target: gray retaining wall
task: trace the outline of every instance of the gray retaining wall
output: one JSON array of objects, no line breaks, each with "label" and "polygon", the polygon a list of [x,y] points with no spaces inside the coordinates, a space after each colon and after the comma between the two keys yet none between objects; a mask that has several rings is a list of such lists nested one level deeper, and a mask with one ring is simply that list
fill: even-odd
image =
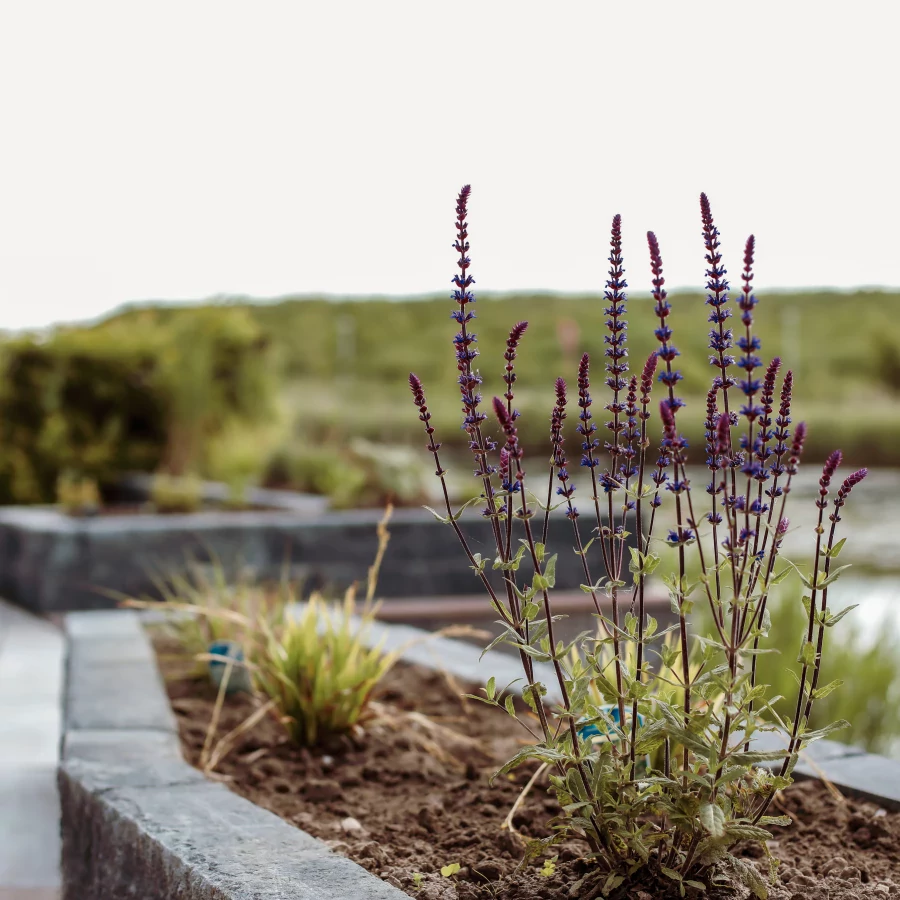
[{"label": "gray retaining wall", "polygon": [[[139,514],[74,518],[50,508],[0,507],[0,595],[39,614],[113,607],[117,601],[104,591],[135,597],[156,596],[154,578],[183,571],[189,558],[202,561],[217,560],[232,574],[243,567],[262,580],[277,580],[285,574],[311,587],[329,587],[342,591],[353,580],[364,581],[377,549],[376,526],[383,514],[381,510],[326,511],[320,502],[285,492],[269,492],[268,503],[288,503],[287,508],[261,512],[210,511],[191,514]],[[389,527],[391,538],[381,569],[377,594],[384,598],[422,597],[482,592],[451,529],[422,509],[396,509]],[[563,589],[576,589],[584,580],[580,559],[571,551],[570,524],[559,514],[551,527],[551,547],[558,548],[557,585]],[[470,508],[462,520],[473,551],[493,559],[491,524]],[[501,573],[491,571],[488,576],[499,586]]]},{"label": "gray retaining wall", "polygon": [[[329,849],[326,845],[205,777],[182,760],[175,722],[150,645],[137,612],[79,612],[66,616],[67,658],[64,737],[58,778],[61,801],[63,900],[116,900],[126,897],[155,900],[398,900],[407,896]],[[844,792],[875,801],[887,808],[900,809],[900,763],[824,740],[813,745],[795,772],[804,777],[826,776]],[[379,626],[369,635],[373,642],[385,638],[388,648],[408,645],[403,656],[408,661],[444,669],[461,679],[483,683],[492,674],[501,684],[519,677],[519,660],[493,651],[480,661],[478,647],[445,638],[421,639],[426,633],[407,626]],[[540,670],[538,675],[552,690],[552,672]]]}]

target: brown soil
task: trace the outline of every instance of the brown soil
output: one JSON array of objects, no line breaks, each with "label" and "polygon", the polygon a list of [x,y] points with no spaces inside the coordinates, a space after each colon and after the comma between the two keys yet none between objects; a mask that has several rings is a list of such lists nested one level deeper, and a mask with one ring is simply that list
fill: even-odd
[{"label": "brown soil", "polygon": [[[501,825],[533,770],[521,770],[490,785],[488,778],[528,735],[498,710],[458,697],[462,690],[437,673],[400,665],[386,679],[376,702],[377,717],[368,723],[364,736],[345,738],[324,749],[309,751],[288,745],[278,722],[266,718],[218,765],[216,775],[238,793],[319,838],[375,874],[421,900],[562,900],[600,897],[600,887],[578,844],[560,844],[556,872],[550,878],[540,875],[541,860],[517,874],[523,844]],[[854,800],[835,800],[818,781],[793,785],[780,798],[779,809],[790,814],[795,824],[778,832],[769,849],[781,860],[777,882],[769,891],[770,900],[900,898],[900,816]],[[216,698],[207,684],[183,678],[163,659],[171,701],[177,716],[185,757],[197,765]],[[525,837],[547,836],[546,821],[559,811],[543,783],[532,792],[513,819],[514,828]],[[236,696],[226,702],[217,732],[220,736],[240,724],[255,708],[249,696]],[[662,898],[659,889],[633,884],[622,896],[643,900]],[[736,900],[747,892],[718,890],[702,895],[712,900]],[[743,853],[766,871],[761,848],[747,847]],[[462,867],[452,878],[443,878],[439,869],[454,862]],[[423,876],[416,887],[415,872]]]}]

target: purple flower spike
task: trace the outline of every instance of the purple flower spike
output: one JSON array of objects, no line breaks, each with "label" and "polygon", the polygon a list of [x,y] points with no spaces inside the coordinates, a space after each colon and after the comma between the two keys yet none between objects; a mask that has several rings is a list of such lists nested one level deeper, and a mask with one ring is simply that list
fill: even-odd
[{"label": "purple flower spike", "polygon": [[681,354],[670,342],[672,331],[666,322],[671,310],[664,287],[665,280],[663,276],[662,260],[657,239],[654,232],[650,231],[646,233],[651,260],[652,284],[652,295],[656,304],[655,312],[660,321],[659,327],[654,332],[661,346],[656,352],[657,356],[666,363],[666,370],[659,375],[659,380],[668,388],[669,396],[668,403],[674,409],[684,405],[683,401],[674,395],[674,389],[683,377],[679,371],[672,369],[672,361]]},{"label": "purple flower spike", "polygon": [[842,461],[842,450],[835,450],[829,455],[823,468],[823,474],[820,483],[827,487],[830,483],[831,478],[834,476],[836,470],[840,465]]},{"label": "purple flower spike", "polygon": [[857,486],[868,475],[868,468],[861,468],[853,473],[845,479],[838,491],[835,501],[836,505],[842,504],[855,486]]},{"label": "purple flower spike", "polygon": [[456,206],[456,240],[453,245],[459,256],[457,263],[460,272],[452,278],[455,289],[450,296],[458,306],[450,315],[459,325],[460,329],[453,339],[457,361],[459,387],[462,400],[463,428],[469,436],[469,446],[476,458],[477,467],[474,473],[477,478],[485,479],[494,473],[495,468],[487,463],[487,454],[496,448],[496,444],[480,432],[480,425],[488,417],[477,408],[483,399],[478,389],[483,380],[477,371],[473,369],[473,362],[480,352],[476,349],[477,335],[468,330],[468,325],[476,316],[467,307],[475,302],[475,297],[470,288],[475,281],[469,273],[471,261],[468,255],[467,205],[472,188],[466,184],[458,195]]},{"label": "purple flower spike", "polygon": [[609,305],[603,310],[607,316],[606,325],[609,332],[604,339],[607,346],[605,353],[608,360],[606,367],[607,374],[606,383],[612,393],[612,402],[604,407],[615,416],[606,426],[613,432],[613,440],[606,444],[614,468],[617,456],[621,453],[619,416],[626,410],[618,395],[626,388],[625,375],[628,371],[626,342],[627,336],[627,323],[620,318],[625,312],[626,286],[621,248],[621,216],[617,214],[612,220],[609,261],[610,265],[604,298]]},{"label": "purple flower spike", "polygon": [[433,455],[436,465],[435,475],[441,477],[447,472],[440,466],[438,454],[441,444],[434,441],[434,434],[435,430],[431,423],[431,414],[426,404],[426,399],[422,382],[414,373],[410,373],[408,381],[413,397],[414,402],[419,411],[419,419],[423,422],[428,440],[426,447]]},{"label": "purple flower spike", "polygon": [[822,474],[819,480],[819,498],[816,502],[819,509],[824,509],[827,504],[826,498],[831,480],[842,461],[842,452],[839,450],[835,450],[828,457],[824,465]]},{"label": "purple flower spike", "polygon": [[715,327],[710,333],[710,348],[715,351],[715,355],[710,357],[710,362],[720,370],[720,374],[714,379],[714,387],[726,391],[737,382],[726,371],[734,362],[734,358],[727,353],[733,343],[733,335],[731,329],[725,329],[724,324],[732,315],[731,310],[727,308],[729,284],[726,278],[727,271],[722,264],[722,255],[720,251],[719,232],[714,223],[708,198],[705,193],[701,193],[700,200],[703,235],[706,252],[707,304],[713,308],[707,320]]},{"label": "purple flower spike", "polygon": [[724,456],[728,454],[731,446],[730,429],[730,417],[724,414],[720,414],[716,424],[716,444],[715,449],[717,455]]},{"label": "purple flower spike", "polygon": [[560,408],[564,408],[567,403],[567,388],[565,380],[561,377],[558,377],[555,383],[555,391],[557,400],[557,404]]},{"label": "purple flower spike", "polygon": [[553,454],[552,465],[557,467],[566,465],[565,456],[563,448],[563,423],[567,416],[565,409],[567,404],[566,387],[565,381],[560,376],[555,383],[556,401],[551,414],[551,441]]},{"label": "purple flower spike", "polygon": [[851,491],[857,485],[867,476],[868,471],[865,467],[854,472],[844,480],[839,489],[834,500],[834,511],[828,518],[835,524],[841,520],[840,511]]},{"label": "purple flower spike", "polygon": [[[506,361],[504,376],[504,380],[507,386],[507,390],[504,396],[507,401],[511,403],[513,399],[513,385],[517,377],[514,371],[514,364],[517,354],[518,344],[528,325],[528,321],[523,321],[516,324],[511,330],[508,337],[504,357]],[[518,418],[518,412],[513,413],[514,418]]]},{"label": "purple flower spike", "polygon": [[796,426],[792,443],[787,471],[789,475],[795,475],[799,469],[799,465],[807,433],[807,427],[805,422],[801,422]]},{"label": "purple flower spike", "polygon": [[653,378],[658,364],[658,356],[653,352],[646,361],[642,370],[640,390],[642,395],[641,400],[642,405],[646,406],[649,402],[652,389]]},{"label": "purple flower spike", "polygon": [[596,427],[593,423],[590,408],[593,402],[589,392],[590,386],[589,376],[590,362],[589,355],[584,353],[579,364],[577,381],[579,394],[578,404],[581,409],[579,416],[580,423],[575,430],[583,436],[582,448],[583,452],[581,466],[592,468],[598,464],[598,460],[594,457],[593,452],[599,445],[599,439],[593,438]]},{"label": "purple flower spike", "polygon": [[667,446],[672,446],[676,438],[676,428],[675,417],[671,408],[666,401],[660,401],[660,414],[663,425],[664,437]]}]

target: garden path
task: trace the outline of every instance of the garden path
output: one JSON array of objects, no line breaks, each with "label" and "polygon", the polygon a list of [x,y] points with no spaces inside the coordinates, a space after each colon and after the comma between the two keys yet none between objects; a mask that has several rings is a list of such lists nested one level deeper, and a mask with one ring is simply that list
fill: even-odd
[{"label": "garden path", "polygon": [[0,601],[0,900],[56,900],[59,896],[59,809],[56,782],[61,720],[60,697],[64,648],[62,632],[51,623]]}]

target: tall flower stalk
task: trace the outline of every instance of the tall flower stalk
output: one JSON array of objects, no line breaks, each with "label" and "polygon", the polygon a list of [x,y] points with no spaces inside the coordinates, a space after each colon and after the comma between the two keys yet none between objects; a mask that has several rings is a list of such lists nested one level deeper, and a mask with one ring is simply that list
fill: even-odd
[{"label": "tall flower stalk", "polygon": [[[409,383],[441,486],[444,511],[434,514],[453,528],[471,567],[501,618],[502,632],[492,645],[503,642],[517,649],[525,676],[521,696],[538,723],[538,733],[490,678],[478,700],[500,707],[525,726],[534,739],[500,770],[506,772],[529,759],[545,764],[562,812],[553,829],[585,840],[610,892],[627,886],[629,877],[700,889],[723,877],[737,878],[761,896],[761,878],[754,868],[728,851],[741,838],[764,840],[781,819],[766,815],[774,794],[788,784],[800,749],[845,723],[811,732],[808,725],[815,700],[834,686],[819,687],[825,631],[844,616],[828,609],[828,589],[844,567],[831,568],[844,542],[835,539],[841,511],[866,470],[852,473],[829,501],[830,485],[842,457],[835,450],[822,471],[812,572],[802,576],[809,590],[796,711],[786,731],[787,751],[773,753],[753,750],[754,732],[774,725],[765,685],[756,685],[756,659],[770,628],[766,607],[771,591],[791,570],[778,565],[789,524],[785,508],[807,435],[802,422],[791,432],[794,374],[788,369],[779,387],[780,358],[763,363],[754,329],[754,237],[744,245],[740,310],[742,332],[734,339],[720,238],[706,195],[701,196],[711,363],[716,371],[706,397],[704,426],[709,501],[698,516],[687,472],[687,444],[679,427],[685,408],[659,240],[647,233],[657,346],[638,374],[629,375],[621,217],[613,217],[605,298],[606,441],[597,435],[589,353],[580,356],[572,399],[562,376],[556,379],[549,427],[550,453],[545,504],[529,492],[515,402],[516,362],[528,323],[515,323],[506,339],[501,393],[491,403],[502,446],[492,439],[482,403],[469,251],[467,185],[456,199],[455,349],[463,417],[481,493],[454,512],[423,386],[411,373]],[[557,558],[549,549],[559,508],[567,519],[597,629],[568,643],[559,638],[553,606]],[[676,623],[661,632],[646,610],[646,586],[661,560],[652,550],[659,541],[675,550],[678,565],[665,578]],[[581,466],[590,472],[591,535],[584,534],[565,444],[570,408],[576,406]],[[476,503],[490,521],[495,544],[493,561],[473,551],[462,526],[463,511]],[[715,629],[713,637],[698,636],[691,627],[695,590],[708,602]],[[655,535],[659,507],[669,500],[675,524],[662,539]],[[626,546],[629,552],[630,604],[624,606]],[[691,581],[688,554],[696,554],[701,576]],[[731,375],[735,345],[740,352],[740,379]],[[658,409],[661,439],[653,445],[654,408]],[[559,839],[556,834],[528,850],[536,854]],[[781,763],[776,773],[757,768],[762,762]],[[736,406],[729,392],[738,386],[744,403]],[[539,681],[538,671],[550,672],[551,685]],[[661,383],[662,397],[653,398],[654,381]],[[503,589],[487,574],[498,571]]]}]

